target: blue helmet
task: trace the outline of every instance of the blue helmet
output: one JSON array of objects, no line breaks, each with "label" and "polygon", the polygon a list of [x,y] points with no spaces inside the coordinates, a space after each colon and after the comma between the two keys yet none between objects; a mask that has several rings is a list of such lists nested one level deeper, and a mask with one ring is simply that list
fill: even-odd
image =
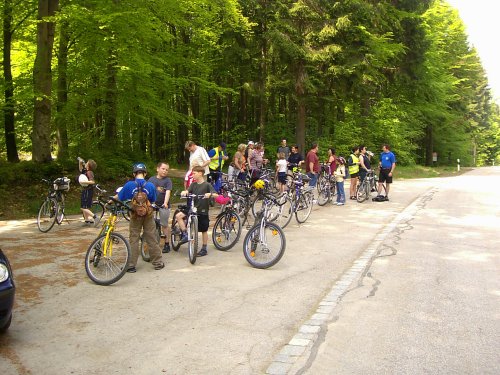
[{"label": "blue helmet", "polygon": [[133,174],[140,173],[138,172],[147,173],[147,168],[145,164],[141,162],[137,163],[136,162],[133,166]]}]

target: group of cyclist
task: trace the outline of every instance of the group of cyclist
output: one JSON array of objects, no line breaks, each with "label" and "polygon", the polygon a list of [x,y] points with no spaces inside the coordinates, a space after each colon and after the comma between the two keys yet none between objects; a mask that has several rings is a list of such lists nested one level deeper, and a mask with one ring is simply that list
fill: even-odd
[{"label": "group of cyclist", "polygon": [[[130,223],[130,235],[131,255],[126,272],[135,272],[139,253],[139,243],[141,239],[147,243],[154,270],[164,269],[163,253],[170,252],[170,230],[169,221],[170,217],[172,182],[168,176],[169,164],[163,161],[157,164],[156,175],[146,180],[147,168],[144,163],[135,163],[133,169],[134,179],[127,182],[117,194],[117,198],[123,201],[132,199],[139,186],[145,191],[150,202],[158,206],[160,223],[165,235],[165,242],[162,249],[156,239],[156,227],[152,215],[139,217],[132,212]],[[222,168],[229,159],[226,149],[226,144],[222,142],[208,152],[193,141],[187,141],[184,148],[190,153],[189,168],[184,179],[184,190],[180,195],[195,194],[207,199],[197,199],[198,231],[202,233],[202,246],[197,255],[202,256],[207,255],[210,199],[218,197],[222,182]],[[336,180],[337,192],[337,200],[334,204],[341,205],[345,204],[344,181],[350,175],[350,199],[356,199],[355,195],[357,184],[363,180],[372,167],[370,157],[374,156],[363,144],[354,148],[347,160],[337,155],[332,147],[328,151],[328,158],[324,164],[328,166],[329,174]],[[276,175],[280,193],[286,190],[286,178],[293,168],[305,164],[306,173],[309,178],[309,187],[313,188],[316,184],[320,170],[317,144],[313,144],[304,160],[297,145],[288,148],[286,138],[276,150]],[[251,142],[238,145],[237,150],[229,163],[227,181],[248,179],[251,185],[261,177],[263,167],[270,162],[264,155],[264,144]],[[388,145],[384,143],[380,157],[380,173],[379,184],[386,183],[386,196],[379,195],[377,201],[388,201],[388,195],[396,160]],[[88,181],[81,185],[85,187],[82,193],[82,208],[86,222],[90,222],[88,200],[92,201],[91,186],[95,183],[92,171],[96,165],[92,163],[83,164],[80,160],[80,169],[88,175]],[[181,210],[175,218],[183,232],[181,242],[187,240],[186,228],[183,226],[185,214]]]}]

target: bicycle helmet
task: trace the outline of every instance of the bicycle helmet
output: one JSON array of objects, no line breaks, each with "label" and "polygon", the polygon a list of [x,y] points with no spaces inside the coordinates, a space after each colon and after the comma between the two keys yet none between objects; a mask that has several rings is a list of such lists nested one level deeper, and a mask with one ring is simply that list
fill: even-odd
[{"label": "bicycle helmet", "polygon": [[260,180],[255,181],[254,186],[257,190],[264,189],[265,185],[265,182],[263,180],[259,179]]},{"label": "bicycle helmet", "polygon": [[345,158],[344,157],[340,157],[339,156],[338,161],[340,164],[345,164],[346,162]]},{"label": "bicycle helmet", "polygon": [[138,172],[147,173],[147,168],[145,164],[141,162],[137,163],[136,162],[133,166],[133,174],[140,173]]}]

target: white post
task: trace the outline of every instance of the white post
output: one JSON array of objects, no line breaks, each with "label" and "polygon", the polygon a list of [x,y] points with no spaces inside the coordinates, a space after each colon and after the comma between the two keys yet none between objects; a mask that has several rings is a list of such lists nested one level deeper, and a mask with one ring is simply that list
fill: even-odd
[{"label": "white post", "polygon": [[460,169],[460,159],[457,159],[457,170],[459,173]]}]

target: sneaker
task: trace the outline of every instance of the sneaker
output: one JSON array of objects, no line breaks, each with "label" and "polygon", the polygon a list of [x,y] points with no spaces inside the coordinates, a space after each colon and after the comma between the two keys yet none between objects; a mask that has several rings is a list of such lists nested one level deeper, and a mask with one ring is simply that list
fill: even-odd
[{"label": "sneaker", "polygon": [[170,251],[170,247],[169,243],[165,243],[163,249],[162,248],[162,253],[169,253]]},{"label": "sneaker", "polygon": [[126,272],[131,273],[135,273],[137,271],[135,266],[131,266],[130,268],[129,266]]},{"label": "sneaker", "polygon": [[206,256],[207,254],[207,250],[206,248],[202,248],[197,254],[198,257]]},{"label": "sneaker", "polygon": [[188,242],[188,236],[187,232],[183,232],[180,239],[180,243],[184,243]]},{"label": "sneaker", "polygon": [[94,222],[94,226],[98,226],[98,225],[100,221],[101,217],[96,217],[98,216],[94,214],[93,218]]},{"label": "sneaker", "polygon": [[342,202],[337,202],[336,205],[338,206],[342,206],[345,204]]},{"label": "sneaker", "polygon": [[389,200],[388,196],[384,196],[386,197],[381,198],[381,201],[389,201]]},{"label": "sneaker", "polygon": [[315,199],[314,198],[312,202],[313,204],[314,205],[315,205],[319,202]]}]

